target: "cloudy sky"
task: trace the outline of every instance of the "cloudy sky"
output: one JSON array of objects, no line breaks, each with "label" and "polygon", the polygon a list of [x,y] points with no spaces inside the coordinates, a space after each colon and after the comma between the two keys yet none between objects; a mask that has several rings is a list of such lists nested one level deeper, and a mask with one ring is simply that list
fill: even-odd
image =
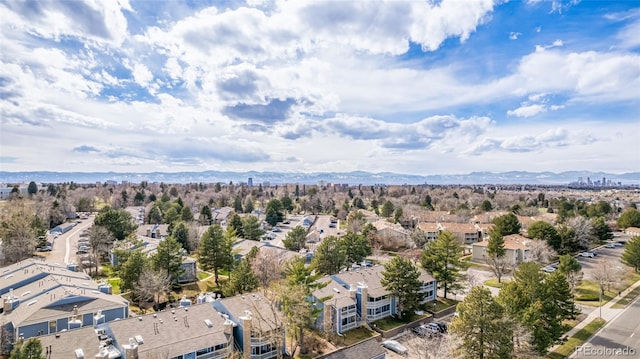
[{"label": "cloudy sky", "polygon": [[112,171],[125,172],[229,170],[234,171],[388,171],[422,175],[515,170],[543,171],[588,170],[619,173],[640,170],[640,3],[636,1],[455,0],[409,1],[243,1],[21,0],[1,0],[0,5],[0,96],[1,126],[0,171]]}]

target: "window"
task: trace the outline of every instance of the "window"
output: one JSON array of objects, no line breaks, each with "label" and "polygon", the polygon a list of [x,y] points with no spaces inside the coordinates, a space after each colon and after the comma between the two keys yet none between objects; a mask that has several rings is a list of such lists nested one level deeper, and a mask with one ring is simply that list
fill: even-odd
[{"label": "window", "polygon": [[49,333],[53,333],[57,331],[57,324],[55,320],[53,320],[49,322]]},{"label": "window", "polygon": [[342,325],[344,326],[349,324],[355,322],[355,318],[354,316],[350,316],[342,319]]}]

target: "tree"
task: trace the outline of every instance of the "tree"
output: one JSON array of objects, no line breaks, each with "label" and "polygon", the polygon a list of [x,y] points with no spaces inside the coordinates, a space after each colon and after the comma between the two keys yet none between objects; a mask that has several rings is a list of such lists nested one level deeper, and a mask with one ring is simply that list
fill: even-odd
[{"label": "tree", "polygon": [[270,210],[274,213],[275,217],[275,222],[273,223],[267,222],[273,226],[277,224],[278,222],[282,222],[284,219],[283,208],[284,210],[282,202],[278,199],[271,199],[267,204],[265,213],[269,214]]},{"label": "tree", "polygon": [[517,218],[514,214],[510,212],[504,215],[494,218],[492,222],[495,226],[495,228],[498,232],[504,236],[512,234],[517,234],[520,232],[521,226]]},{"label": "tree", "polygon": [[462,342],[459,348],[465,358],[479,359],[502,358],[511,358],[513,347],[513,323],[506,316],[503,308],[492,296],[489,290],[478,285],[472,289],[463,302],[458,304],[457,308],[458,316],[452,319],[450,327],[451,332],[461,337]]},{"label": "tree", "polygon": [[501,279],[510,269],[511,265],[505,257],[506,252],[505,247],[505,243],[503,237],[497,229],[493,228],[490,233],[487,249],[487,263],[497,278],[499,283],[501,283]]},{"label": "tree", "polygon": [[[194,249],[191,247],[190,235],[189,234],[189,229],[186,223],[182,221],[178,221],[174,226],[171,236],[175,238],[182,248],[188,252],[190,252]],[[189,207],[184,207],[187,208]]]},{"label": "tree", "polygon": [[467,265],[460,259],[463,249],[456,241],[453,234],[448,231],[443,231],[438,236],[437,240],[428,243],[423,251],[421,255],[421,265],[427,272],[431,273],[438,283],[438,287],[443,289],[445,299],[450,291],[454,293],[463,287],[461,281],[463,278],[460,272]]},{"label": "tree", "polygon": [[493,208],[491,203],[489,200],[485,200],[481,203],[480,208],[481,210],[485,212],[489,212],[492,211]]},{"label": "tree", "polygon": [[283,239],[283,244],[286,249],[293,251],[298,251],[303,248],[304,248],[305,244],[307,231],[301,226],[296,226],[286,234],[284,241]]},{"label": "tree", "polygon": [[151,259],[155,270],[163,270],[169,278],[173,281],[177,280],[182,275],[183,271],[181,267],[182,259],[182,248],[180,244],[172,235],[159,242],[156,252]]},{"label": "tree", "polygon": [[550,263],[553,259],[557,257],[557,253],[546,241],[542,240],[532,240],[529,244],[529,254],[531,261],[542,263]]},{"label": "tree", "polygon": [[398,207],[395,209],[394,216],[394,220],[396,223],[400,221],[403,215],[403,211],[402,207]]},{"label": "tree", "polygon": [[134,290],[136,285],[138,282],[142,273],[147,266],[149,261],[147,256],[139,250],[131,251],[126,261],[121,266],[119,272],[119,276],[121,280],[120,285],[122,293],[128,290]]},{"label": "tree", "polygon": [[260,224],[258,218],[252,215],[247,215],[242,218],[242,231],[245,239],[251,240],[258,241],[263,234],[264,234],[264,230],[260,229]]},{"label": "tree", "polygon": [[540,266],[532,262],[526,262],[521,264],[514,273],[512,281],[503,285],[497,300],[504,307],[510,318],[517,321],[531,332],[531,343],[533,347],[539,354],[544,355],[549,347],[559,341],[564,332],[562,322],[567,319],[574,319],[578,312],[575,306],[569,284],[563,274],[558,271],[547,275],[540,271]]},{"label": "tree", "polygon": [[421,291],[422,283],[419,278],[420,273],[410,260],[400,256],[394,256],[392,260],[385,264],[380,282],[385,289],[393,296],[398,298],[398,311],[399,317],[403,318],[407,315],[411,316],[414,311],[418,309],[423,298],[423,294]]},{"label": "tree", "polygon": [[617,264],[615,260],[609,259],[603,259],[605,258],[599,260],[591,273],[592,278],[597,282],[601,294],[604,295],[606,291],[610,291],[613,284],[619,283],[622,278],[623,274],[622,267]]},{"label": "tree", "polygon": [[386,218],[390,217],[393,213],[394,209],[394,206],[392,202],[388,200],[383,204],[380,214],[381,216]]},{"label": "tree", "polygon": [[0,223],[0,238],[2,238],[2,246],[6,260],[10,262],[16,262],[29,257],[32,255],[36,245],[36,234],[32,226],[34,217],[31,212],[26,203],[22,201],[11,201],[5,208],[6,212],[0,214],[2,220]]},{"label": "tree", "polygon": [[247,196],[245,199],[244,204],[244,212],[249,214],[253,212],[254,210],[254,202],[252,197],[251,196]]},{"label": "tree", "polygon": [[36,338],[29,338],[26,342],[20,341],[15,345],[10,355],[9,359],[46,359],[42,352],[42,346],[40,340]]},{"label": "tree", "polygon": [[282,276],[283,269],[279,259],[278,250],[274,248],[263,247],[255,256],[252,260],[251,265],[254,272],[257,276],[259,285],[266,290],[271,283],[281,278]]},{"label": "tree", "polygon": [[353,232],[356,233],[360,232],[365,224],[367,223],[366,219],[364,215],[361,211],[357,210],[355,211],[350,213],[348,217],[347,218],[347,231]]},{"label": "tree", "polygon": [[181,212],[181,217],[180,215],[181,220],[185,222],[189,222],[193,221],[194,217],[190,207],[188,206],[183,206]]},{"label": "tree", "polygon": [[30,196],[34,195],[38,192],[38,188],[37,184],[33,181],[31,181],[28,185],[27,191]]},{"label": "tree", "polygon": [[272,208],[268,208],[266,212],[266,214],[265,221],[272,226],[276,226],[278,222],[278,217],[279,219],[278,213]]},{"label": "tree", "polygon": [[312,266],[317,269],[318,272],[329,275],[338,273],[346,264],[346,255],[344,252],[344,248],[341,244],[340,239],[334,236],[328,236],[318,246],[315,252],[315,256],[312,262]]},{"label": "tree", "polygon": [[634,236],[627,242],[625,250],[621,258],[622,263],[631,267],[633,267],[636,273],[640,273],[640,236]]},{"label": "tree", "polygon": [[94,225],[103,226],[108,229],[117,240],[123,240],[137,228],[130,213],[124,210],[115,210],[108,206],[105,206],[99,211],[94,220]]},{"label": "tree", "polygon": [[197,255],[198,261],[201,268],[206,271],[210,270],[214,270],[214,277],[216,285],[219,285],[219,280],[218,276],[219,270],[227,267],[233,262],[232,247],[232,240],[226,239],[221,226],[216,224],[209,227],[207,231],[203,235],[200,242],[200,246]]},{"label": "tree", "polygon": [[95,267],[95,271],[96,275],[100,264],[102,257],[108,255],[110,249],[113,244],[115,239],[111,233],[108,229],[102,226],[97,225],[93,225],[89,230],[89,237],[88,235],[89,242],[94,259]]},{"label": "tree", "polygon": [[243,258],[232,272],[229,280],[223,288],[223,292],[225,296],[233,296],[233,295],[245,293],[253,291],[259,286],[258,278],[252,270],[250,262],[248,258]]},{"label": "tree", "polygon": [[235,230],[237,236],[241,238],[246,238],[244,237],[243,224],[242,217],[236,213],[234,213],[230,218],[228,222],[228,228],[233,228],[231,229]]},{"label": "tree", "polygon": [[570,287],[572,293],[582,277],[581,264],[572,256],[567,254],[559,257],[558,271],[564,275],[568,282]]},{"label": "tree", "polygon": [[155,270],[147,266],[142,272],[135,288],[134,291],[140,301],[145,300],[153,300],[154,308],[156,308],[160,301],[162,294],[166,292],[170,288],[172,281],[171,277],[163,270]]},{"label": "tree", "polygon": [[347,232],[341,239],[341,244],[343,248],[345,255],[346,264],[349,265],[355,263],[359,263],[364,260],[367,256],[372,254],[371,246],[369,240],[362,234],[358,234],[351,232]]},{"label": "tree", "polygon": [[603,217],[597,217],[592,219],[592,224],[593,234],[598,240],[603,241],[611,240],[613,238],[613,234],[610,227],[608,226]]},{"label": "tree", "polygon": [[203,224],[207,225],[211,223],[212,217],[212,213],[210,208],[208,205],[204,205],[201,209],[200,214],[200,220]]},{"label": "tree", "polygon": [[293,211],[294,208],[292,199],[287,195],[284,195],[280,200],[284,210],[289,212]]},{"label": "tree", "polygon": [[529,237],[532,238],[542,240],[546,242],[556,251],[560,250],[561,246],[561,239],[556,229],[550,224],[546,222],[542,221],[536,221],[530,225],[527,232]]},{"label": "tree", "polygon": [[580,248],[588,248],[589,244],[592,243],[595,238],[593,234],[593,227],[592,222],[588,219],[584,217],[580,216],[569,218],[566,224],[574,230],[575,236],[577,243]]},{"label": "tree", "polygon": [[627,208],[623,214],[618,218],[617,223],[620,228],[636,227],[640,227],[640,212],[634,208]]}]

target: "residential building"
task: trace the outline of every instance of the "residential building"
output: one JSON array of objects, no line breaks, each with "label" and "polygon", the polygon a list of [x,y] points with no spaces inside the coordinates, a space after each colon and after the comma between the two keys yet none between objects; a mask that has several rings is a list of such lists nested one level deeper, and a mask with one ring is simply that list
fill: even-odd
[{"label": "residential building", "polygon": [[634,227],[626,227],[628,228],[624,229],[624,233],[633,236],[640,236],[640,228]]},{"label": "residential building", "polygon": [[230,214],[234,211],[232,207],[224,207],[220,208],[212,209],[212,220],[211,224],[215,224],[226,225],[226,222],[229,217]]},{"label": "residential building", "polygon": [[[511,235],[503,236],[505,253],[504,257],[507,262],[515,265],[532,260],[530,253],[530,246],[535,240],[530,239],[518,234],[513,234]],[[486,261],[487,257],[487,249],[489,242],[487,240],[472,244],[472,259],[478,261]]]},{"label": "residential building", "polygon": [[232,329],[236,347],[242,351],[244,359],[268,359],[277,357],[279,353],[285,354],[285,329],[282,317],[277,305],[258,293],[251,293],[243,295],[221,299],[212,302],[213,308],[238,325]]},{"label": "residential building", "polygon": [[[372,322],[389,316],[398,314],[398,298],[391,295],[381,284],[382,274],[384,267],[379,265],[375,265],[351,271],[344,272],[326,277],[321,280],[328,284],[327,286],[314,292],[312,298],[318,307],[323,308],[321,316],[322,320],[316,323],[317,328],[325,328],[329,325],[338,333],[361,326],[365,322]],[[419,267],[420,274],[419,278],[422,282],[423,303],[434,301],[436,297],[436,282],[434,278]]]},{"label": "residential building", "polygon": [[359,342],[355,344],[321,356],[315,359],[386,359],[386,351],[376,337],[371,339]]},{"label": "residential building", "polygon": [[92,358],[103,359],[112,358],[133,359],[160,358],[183,359],[218,359],[227,358],[233,349],[233,322],[216,312],[210,303],[182,307],[98,325],[88,328],[39,337],[47,359]]},{"label": "residential building", "polygon": [[107,284],[97,284],[87,274],[75,272],[59,266],[46,264],[36,260],[28,259],[2,269],[0,280],[0,295],[2,295],[3,312],[0,320],[4,323],[4,327],[16,339],[20,337],[26,338],[80,328],[129,317],[128,301],[119,296],[111,294],[111,287]]},{"label": "residential building", "polygon": [[409,231],[405,229],[399,224],[392,223],[386,220],[382,219],[372,223],[375,228],[376,226],[378,237],[388,242],[386,245],[391,246],[396,246],[400,247],[409,245],[410,233]]},{"label": "residential building", "polygon": [[449,222],[447,223],[438,223],[439,227],[441,231],[447,231],[451,232],[460,243],[465,244],[470,244],[481,241],[481,235],[479,230],[474,224],[470,223],[453,223]]},{"label": "residential building", "polygon": [[440,229],[437,223],[425,222],[421,222],[423,223],[418,223],[416,227],[420,230],[424,232],[428,241],[432,241],[436,240],[440,231]]}]

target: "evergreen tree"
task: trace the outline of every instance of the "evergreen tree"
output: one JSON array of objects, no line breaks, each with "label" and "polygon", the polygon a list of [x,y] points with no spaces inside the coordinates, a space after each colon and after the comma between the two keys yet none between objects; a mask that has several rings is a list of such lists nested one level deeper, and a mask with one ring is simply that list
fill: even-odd
[{"label": "evergreen tree", "polygon": [[145,267],[147,267],[148,261],[147,256],[139,250],[131,251],[126,261],[121,266],[119,272],[119,276],[121,280],[120,285],[122,292],[135,289],[135,287]]},{"label": "evergreen tree", "polygon": [[304,248],[305,244],[307,231],[301,226],[296,226],[286,234],[284,241],[283,239],[283,244],[286,249],[293,251],[298,251],[303,248]]},{"label": "evergreen tree", "polygon": [[341,239],[341,244],[343,248],[345,255],[346,264],[349,265],[355,263],[359,263],[363,261],[368,255],[371,255],[372,251],[370,243],[368,239],[362,234],[358,234],[351,232],[347,232]]},{"label": "evergreen tree", "polygon": [[341,244],[340,239],[334,236],[328,236],[318,246],[315,252],[315,256],[312,262],[312,266],[317,269],[318,272],[329,275],[338,273],[346,264],[346,255],[344,252],[344,248]]},{"label": "evergreen tree", "polygon": [[38,188],[37,184],[33,181],[31,181],[28,185],[27,191],[29,195],[33,195],[37,194],[38,190]]},{"label": "evergreen tree", "polygon": [[570,286],[572,293],[581,277],[581,264],[571,255],[567,254],[559,256],[559,262],[557,270],[565,276]]},{"label": "evergreen tree", "polygon": [[451,332],[459,336],[463,340],[459,348],[465,358],[474,359],[506,359],[512,357],[513,345],[512,338],[514,334],[513,324],[505,315],[503,307],[494,300],[490,291],[482,286],[476,286],[457,307],[458,316],[452,319],[450,327]]},{"label": "evergreen tree", "polygon": [[603,217],[597,217],[592,220],[593,235],[601,241],[605,241],[610,240],[614,237],[610,227],[606,223]]},{"label": "evergreen tree", "polygon": [[495,219],[491,222],[495,225],[495,229],[499,231],[500,234],[504,236],[512,234],[518,234],[521,228],[521,226],[517,218],[514,214],[510,212],[504,215],[494,218]]},{"label": "evergreen tree", "polygon": [[530,225],[527,232],[529,237],[532,238],[542,240],[547,242],[551,247],[557,251],[561,250],[561,239],[556,229],[550,224],[546,222],[542,221],[536,221]]},{"label": "evergreen tree", "polygon": [[182,247],[172,235],[159,242],[156,252],[151,259],[155,269],[164,271],[171,280],[174,281],[178,279],[182,275],[183,271],[181,264],[183,259],[182,252]]},{"label": "evergreen tree", "polygon": [[252,270],[250,262],[247,258],[240,260],[240,262],[232,272],[229,280],[226,286],[224,286],[223,291],[225,296],[234,296],[232,295],[247,293],[255,290],[258,286],[258,278]]},{"label": "evergreen tree", "polygon": [[[242,226],[243,238],[250,240],[258,241],[263,234],[264,234],[264,230],[260,229],[260,224],[258,218],[252,215],[247,215],[242,218]],[[241,235],[238,233],[239,237]]]},{"label": "evergreen tree", "polygon": [[504,239],[499,230],[493,228],[490,232],[490,236],[487,248],[487,263],[497,278],[499,283],[501,283],[501,278],[508,272],[510,265],[505,257],[506,252]]},{"label": "evergreen tree", "polygon": [[461,283],[462,277],[461,270],[466,268],[466,264],[460,259],[463,249],[456,241],[453,234],[448,231],[443,231],[438,236],[437,240],[427,243],[421,255],[421,262],[422,266],[427,272],[431,273],[438,283],[438,287],[443,289],[445,299],[449,292],[455,292],[463,287]]},{"label": "evergreen tree", "polygon": [[392,202],[388,200],[382,205],[382,208],[380,212],[380,215],[385,218],[391,217],[391,214],[392,216],[394,210],[394,206]]},{"label": "evergreen tree", "polygon": [[227,227],[231,227],[235,231],[237,236],[241,238],[246,238],[244,237],[243,224],[242,217],[236,213],[234,213],[229,219]]},{"label": "evergreen tree", "polygon": [[544,355],[550,346],[559,342],[564,332],[562,321],[576,318],[577,312],[569,284],[563,274],[559,271],[546,275],[540,271],[540,266],[532,262],[526,262],[521,264],[514,274],[514,280],[503,286],[497,300],[503,305],[510,317],[518,321],[531,332],[531,344],[539,354]]},{"label": "evergreen tree", "polygon": [[180,215],[181,220],[185,222],[189,222],[193,221],[194,217],[190,207],[186,206],[183,206],[181,212],[181,217]]},{"label": "evergreen tree", "polygon": [[36,338],[30,338],[25,341],[19,341],[14,347],[10,354],[10,359],[45,359],[45,355],[44,357],[42,347],[40,340]]},{"label": "evergreen tree", "polygon": [[[184,249],[188,252],[192,252],[191,244],[189,240],[189,229],[185,222],[181,221],[175,224],[171,234],[177,241],[181,246]],[[187,208],[189,207],[184,207]]]},{"label": "evergreen tree", "polygon": [[219,285],[219,281],[218,274],[220,269],[227,268],[233,260],[232,249],[232,243],[229,239],[225,238],[222,227],[216,224],[209,227],[207,231],[203,235],[201,239],[197,255],[198,261],[201,268],[206,271],[210,270],[214,270],[214,277],[216,285]]},{"label": "evergreen tree", "polygon": [[627,242],[624,253],[622,254],[621,261],[625,264],[629,266],[634,268],[636,273],[640,273],[640,236],[634,236]]},{"label": "evergreen tree", "polygon": [[136,226],[130,213],[124,210],[115,210],[108,206],[104,206],[95,217],[94,224],[97,225],[106,227],[113,235],[118,240],[122,240],[135,231]]},{"label": "evergreen tree", "polygon": [[392,260],[385,264],[384,269],[382,273],[381,284],[392,296],[397,297],[398,303],[398,311],[399,317],[403,318],[407,315],[410,317],[414,311],[418,309],[423,298],[423,294],[421,291],[422,283],[419,278],[420,273],[410,260],[400,256],[394,256]]},{"label": "evergreen tree", "polygon": [[640,213],[637,209],[633,208],[629,208],[624,211],[622,215],[618,218],[617,223],[620,228],[636,227],[640,227]]}]

